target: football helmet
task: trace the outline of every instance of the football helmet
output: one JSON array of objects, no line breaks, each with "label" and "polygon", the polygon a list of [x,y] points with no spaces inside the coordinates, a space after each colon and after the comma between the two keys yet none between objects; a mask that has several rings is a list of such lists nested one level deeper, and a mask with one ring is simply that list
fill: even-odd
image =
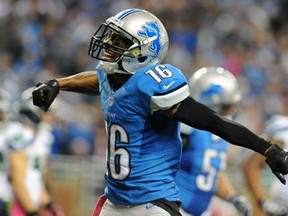
[{"label": "football helmet", "polygon": [[139,69],[150,65],[162,62],[167,53],[169,42],[168,35],[165,28],[159,19],[149,12],[141,9],[134,8],[125,10],[107,19],[105,23],[101,24],[97,31],[93,36],[90,43],[89,52],[90,56],[99,60],[100,66],[103,71],[108,74],[118,73],[133,74]]},{"label": "football helmet", "polygon": [[194,99],[203,104],[207,106],[216,112],[220,113],[224,107],[235,105],[241,100],[241,93],[238,87],[238,83],[235,77],[232,73],[225,69],[221,67],[203,67],[196,71],[189,80],[189,84],[191,88],[191,95]]},{"label": "football helmet", "polygon": [[14,107],[19,119],[17,119],[23,123],[37,125],[41,120],[44,111],[40,109],[40,108],[33,105],[32,94],[33,88],[29,88],[22,93],[20,101],[18,104],[14,104]]},{"label": "football helmet", "polygon": [[288,116],[284,115],[276,114],[269,118],[265,124],[264,135],[265,135],[270,138],[274,138],[275,139],[284,142],[288,147],[288,127],[287,129],[288,121]]}]

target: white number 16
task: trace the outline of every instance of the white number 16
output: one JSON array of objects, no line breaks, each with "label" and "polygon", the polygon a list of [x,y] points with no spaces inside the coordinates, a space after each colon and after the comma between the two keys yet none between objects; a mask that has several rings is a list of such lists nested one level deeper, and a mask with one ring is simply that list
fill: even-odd
[{"label": "white number 16", "polygon": [[173,76],[173,73],[168,69],[167,68],[165,65],[157,65],[156,67],[145,72],[145,74],[149,74],[157,83],[160,83],[161,82],[163,78],[167,78]]}]

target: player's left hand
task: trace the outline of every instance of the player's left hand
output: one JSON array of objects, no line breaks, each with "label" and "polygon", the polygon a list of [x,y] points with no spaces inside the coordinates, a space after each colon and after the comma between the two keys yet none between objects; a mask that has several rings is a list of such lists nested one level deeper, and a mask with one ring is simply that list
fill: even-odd
[{"label": "player's left hand", "polygon": [[241,215],[246,216],[252,216],[252,206],[245,196],[241,195],[234,195],[230,197],[229,197],[227,201],[231,203],[238,211]]},{"label": "player's left hand", "polygon": [[268,164],[272,171],[281,182],[281,183],[286,184],[286,181],[284,175],[288,174],[288,152],[278,146],[279,145],[273,144],[267,151],[265,154],[266,158],[266,163]]}]

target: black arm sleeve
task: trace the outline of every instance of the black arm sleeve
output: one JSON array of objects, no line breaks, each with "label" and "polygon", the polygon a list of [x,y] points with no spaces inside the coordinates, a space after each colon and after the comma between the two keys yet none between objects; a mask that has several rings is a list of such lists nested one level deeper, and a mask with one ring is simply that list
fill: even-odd
[{"label": "black arm sleeve", "polygon": [[189,97],[182,101],[177,111],[174,115],[173,118],[190,126],[199,129],[208,131],[219,136],[227,141],[232,144],[250,149],[255,151],[263,155],[264,155],[265,151],[272,145],[269,142],[259,137],[255,134],[245,127],[237,123],[219,115],[207,107],[196,101],[193,98]]}]

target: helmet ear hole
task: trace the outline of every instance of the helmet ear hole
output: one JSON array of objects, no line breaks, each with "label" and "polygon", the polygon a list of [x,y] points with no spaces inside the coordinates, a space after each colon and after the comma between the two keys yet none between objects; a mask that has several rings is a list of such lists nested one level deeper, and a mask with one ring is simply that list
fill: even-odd
[{"label": "helmet ear hole", "polygon": [[138,58],[138,61],[141,63],[143,63],[145,60],[146,62],[147,56],[142,57]]}]

